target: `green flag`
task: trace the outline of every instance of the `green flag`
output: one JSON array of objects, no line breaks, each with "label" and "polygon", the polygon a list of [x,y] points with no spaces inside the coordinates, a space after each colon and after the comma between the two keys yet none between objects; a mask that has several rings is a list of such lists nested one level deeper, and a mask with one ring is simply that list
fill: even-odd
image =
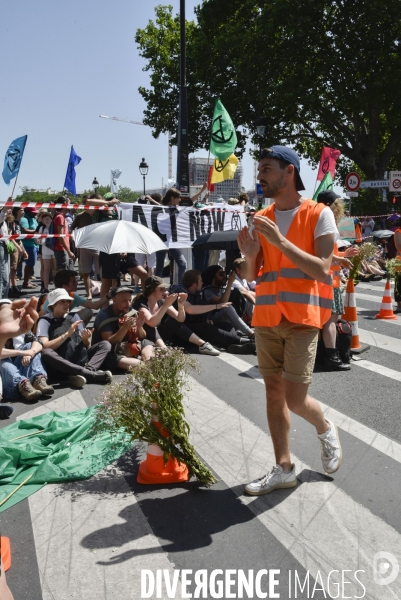
[{"label": "green flag", "polygon": [[313,196],[313,200],[317,201],[317,195],[318,197],[319,193],[328,189],[331,190],[333,189],[333,181],[330,172],[327,172],[321,182],[319,186],[315,192]]},{"label": "green flag", "polygon": [[214,110],[211,134],[210,151],[218,160],[225,161],[233,154],[237,144],[237,138],[234,125],[228,113],[221,102],[219,97],[216,101]]}]

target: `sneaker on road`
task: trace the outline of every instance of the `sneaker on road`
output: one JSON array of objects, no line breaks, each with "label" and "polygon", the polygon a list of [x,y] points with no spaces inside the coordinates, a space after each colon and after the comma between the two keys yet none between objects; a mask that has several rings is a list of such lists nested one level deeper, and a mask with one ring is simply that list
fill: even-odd
[{"label": "sneaker on road", "polygon": [[84,376],[80,375],[70,375],[68,378],[69,384],[70,386],[78,388],[82,388],[87,382],[87,381]]},{"label": "sneaker on road", "polygon": [[332,474],[338,470],[342,461],[342,450],[339,438],[337,427],[334,423],[326,419],[327,423],[330,425],[330,429],[326,432],[322,434],[317,434],[321,445],[321,457],[324,470],[328,474]]},{"label": "sneaker on road", "polygon": [[104,384],[110,383],[112,380],[112,373],[109,371],[98,370],[94,370],[86,367],[83,371],[83,375],[85,376],[86,380],[91,383]]},{"label": "sneaker on road", "polygon": [[240,344],[233,344],[229,345],[227,350],[229,353],[236,354],[252,354],[256,352],[256,347],[255,343],[251,342],[246,342],[248,343]]},{"label": "sneaker on road", "polygon": [[291,472],[284,472],[281,466],[277,465],[273,466],[270,472],[262,477],[251,482],[245,486],[245,492],[250,495],[258,496],[267,494],[276,489],[289,488],[295,487],[297,484],[295,466],[293,463]]},{"label": "sneaker on road", "polygon": [[214,356],[217,356],[221,353],[209,343],[207,342],[206,342],[200,346],[199,349],[199,353],[202,354]]}]

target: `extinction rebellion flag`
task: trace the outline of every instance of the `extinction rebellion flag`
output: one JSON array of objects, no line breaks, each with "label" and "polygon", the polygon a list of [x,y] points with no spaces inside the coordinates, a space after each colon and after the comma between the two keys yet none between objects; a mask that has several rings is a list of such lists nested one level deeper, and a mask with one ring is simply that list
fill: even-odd
[{"label": "extinction rebellion flag", "polygon": [[215,103],[211,133],[210,151],[219,161],[226,161],[233,153],[237,144],[237,138],[234,126],[230,116],[221,102],[220,98],[218,98]]},{"label": "extinction rebellion flag", "polygon": [[25,147],[27,139],[27,135],[21,137],[14,140],[10,145],[6,153],[4,161],[4,167],[2,173],[3,179],[6,184],[9,185],[11,180],[17,176],[19,171]]}]

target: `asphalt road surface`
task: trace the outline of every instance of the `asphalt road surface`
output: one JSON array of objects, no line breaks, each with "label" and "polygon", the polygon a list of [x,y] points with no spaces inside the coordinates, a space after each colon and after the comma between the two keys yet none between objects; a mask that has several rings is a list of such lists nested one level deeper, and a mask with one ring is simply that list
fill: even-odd
[{"label": "asphalt road surface", "polygon": [[[323,474],[318,441],[312,427],[296,416],[292,420],[291,445],[298,476],[297,487],[258,498],[243,496],[243,484],[265,473],[274,463],[271,440],[266,426],[264,387],[256,366],[256,356],[237,356],[221,353],[219,357],[199,356],[202,372],[193,376],[186,400],[186,414],[195,448],[219,480],[208,490],[194,481],[178,485],[158,486],[139,485],[136,481],[137,468],[147,449],[139,442],[117,462],[89,480],[46,486],[32,496],[0,514],[2,534],[11,538],[12,565],[7,578],[16,600],[137,600],[141,598],[182,598],[186,597],[217,598],[367,598],[377,600],[401,599],[401,510],[401,439],[400,416],[401,348],[401,319],[386,321],[373,319],[379,310],[385,282],[356,286],[360,339],[371,347],[353,361],[351,371],[344,373],[315,372],[311,392],[321,403],[327,416],[338,425],[343,448],[343,465],[332,478]],[[49,410],[71,410],[96,404],[102,386],[88,385],[78,392],[58,385],[54,398],[33,405],[17,402],[10,422],[0,421],[0,426]]]}]

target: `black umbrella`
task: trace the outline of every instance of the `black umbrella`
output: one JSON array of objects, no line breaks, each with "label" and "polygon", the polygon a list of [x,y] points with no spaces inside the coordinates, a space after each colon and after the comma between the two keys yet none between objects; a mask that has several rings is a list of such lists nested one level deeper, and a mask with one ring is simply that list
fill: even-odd
[{"label": "black umbrella", "polygon": [[205,250],[226,250],[226,270],[227,274],[231,270],[233,262],[236,258],[240,257],[240,253],[237,241],[239,230],[222,231],[215,231],[211,233],[204,234],[200,236],[193,242],[192,246],[194,249]]},{"label": "black umbrella", "polygon": [[237,241],[239,230],[231,230],[227,231],[216,231],[199,236],[192,244],[192,248],[203,250],[238,250],[238,245]]}]

